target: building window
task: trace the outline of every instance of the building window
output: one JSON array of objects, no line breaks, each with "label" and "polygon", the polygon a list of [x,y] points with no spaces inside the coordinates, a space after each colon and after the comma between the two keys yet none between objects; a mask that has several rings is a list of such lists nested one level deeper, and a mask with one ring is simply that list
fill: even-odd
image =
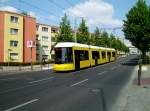
[{"label": "building window", "polygon": [[18,41],[15,41],[11,40],[10,42],[10,46],[17,47],[18,45]]},{"label": "building window", "polygon": [[48,32],[48,28],[46,27],[42,27],[42,31],[44,32]]},{"label": "building window", "polygon": [[48,48],[48,46],[47,45],[43,45],[42,48],[43,49],[47,50]]},{"label": "building window", "polygon": [[18,29],[11,28],[10,30],[10,34],[14,35],[18,34]]},{"label": "building window", "polygon": [[52,30],[52,33],[55,33],[56,31],[57,30]]},{"label": "building window", "polygon": [[18,58],[18,53],[10,53],[10,59],[13,60],[17,60]]},{"label": "building window", "polygon": [[48,41],[48,36],[42,36],[42,40],[44,41]]},{"label": "building window", "polygon": [[39,35],[36,35],[36,40],[39,40]]},{"label": "building window", "polygon": [[36,25],[36,29],[38,32],[39,28],[39,25]]},{"label": "building window", "polygon": [[18,23],[18,17],[12,16],[11,15],[11,19],[10,19],[12,23]]}]

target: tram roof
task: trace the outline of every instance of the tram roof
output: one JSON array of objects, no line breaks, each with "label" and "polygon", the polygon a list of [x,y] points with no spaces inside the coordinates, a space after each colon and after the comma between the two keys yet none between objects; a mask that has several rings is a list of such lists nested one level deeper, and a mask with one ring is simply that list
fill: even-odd
[{"label": "tram roof", "polygon": [[62,43],[58,43],[55,47],[73,47],[74,46],[85,47],[89,48],[89,45],[82,44],[78,43],[68,42],[60,42]]},{"label": "tram roof", "polygon": [[70,42],[59,42],[61,43],[57,43],[56,47],[55,45],[56,49],[58,47],[71,47],[76,46],[81,47],[92,48],[106,50],[110,50],[114,51],[116,50],[112,48],[108,48],[95,46],[83,44]]}]

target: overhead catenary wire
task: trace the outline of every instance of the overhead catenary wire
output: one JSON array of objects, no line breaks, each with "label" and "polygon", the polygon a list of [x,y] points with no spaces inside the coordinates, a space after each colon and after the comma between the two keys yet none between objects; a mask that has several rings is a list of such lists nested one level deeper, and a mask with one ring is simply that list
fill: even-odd
[{"label": "overhead catenary wire", "polygon": [[65,8],[58,4],[53,0],[48,0],[49,3],[53,4],[57,7],[62,10],[66,9]]},{"label": "overhead catenary wire", "polygon": [[27,2],[22,0],[20,0],[20,2],[33,8],[38,9],[38,10],[43,12],[47,14],[48,13],[55,16],[56,17],[60,17],[54,13],[51,12],[41,8]]},{"label": "overhead catenary wire", "polygon": [[[29,11],[24,10],[20,8],[12,6],[12,4],[6,3],[0,1],[0,4],[4,5],[8,5],[15,8],[15,9],[19,11],[18,13],[22,13],[23,12],[28,13]],[[37,15],[40,19],[47,20],[51,20],[51,19],[45,16],[41,15]]]},{"label": "overhead catenary wire", "polygon": [[71,6],[74,6],[74,4],[71,4],[73,3],[68,0],[64,0]]}]

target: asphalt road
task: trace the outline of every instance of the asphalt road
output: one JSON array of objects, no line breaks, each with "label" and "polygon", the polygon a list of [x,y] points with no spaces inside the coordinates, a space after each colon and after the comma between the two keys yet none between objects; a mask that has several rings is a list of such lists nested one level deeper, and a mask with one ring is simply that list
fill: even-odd
[{"label": "asphalt road", "polygon": [[114,62],[82,70],[73,72],[65,73],[56,73],[51,70],[47,71],[27,72],[8,75],[0,76],[0,111],[110,111],[118,96],[122,88],[127,84],[129,79],[132,74],[135,67],[137,63],[138,58],[135,54],[127,57],[121,58]]}]

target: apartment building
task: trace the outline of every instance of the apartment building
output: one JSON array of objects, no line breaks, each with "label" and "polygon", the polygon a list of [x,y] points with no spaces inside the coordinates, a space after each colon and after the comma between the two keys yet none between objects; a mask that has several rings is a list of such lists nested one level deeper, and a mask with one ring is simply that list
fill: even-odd
[{"label": "apartment building", "polygon": [[[56,38],[59,32],[59,27],[57,26],[51,26],[51,43],[52,41],[51,45],[52,49],[56,43]],[[55,54],[53,48],[51,51],[51,59],[54,59]]]},{"label": "apartment building", "polygon": [[51,53],[50,55],[51,45],[51,26],[45,24],[41,24],[37,23],[36,28],[37,32],[36,33],[36,47],[37,51],[36,55],[37,61],[41,62],[42,61],[47,61],[51,59]]},{"label": "apartment building", "polygon": [[33,49],[32,54],[31,53],[29,48],[27,47],[26,42],[30,40],[35,41],[36,39],[36,22],[35,18],[33,18],[29,16],[22,15],[22,14],[5,11],[0,11],[0,62],[27,62],[27,63],[31,61],[31,59],[29,59],[29,54],[34,56],[32,58],[33,63],[36,59],[37,58],[33,55],[36,55],[36,49]]}]

